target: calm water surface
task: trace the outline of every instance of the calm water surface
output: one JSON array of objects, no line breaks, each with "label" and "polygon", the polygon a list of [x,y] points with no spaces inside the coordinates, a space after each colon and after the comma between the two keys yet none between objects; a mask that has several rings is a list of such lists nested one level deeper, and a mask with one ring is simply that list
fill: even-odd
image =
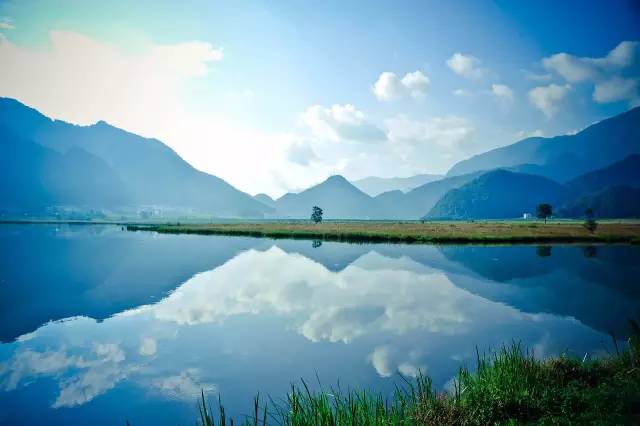
[{"label": "calm water surface", "polygon": [[255,391],[282,398],[292,381],[302,378],[315,383],[316,374],[325,385],[360,386],[391,393],[400,373],[412,377],[419,369],[431,375],[436,385],[445,389],[461,364],[473,365],[475,353],[515,339],[524,342],[539,357],[566,351],[593,356],[612,350],[611,332],[624,341],[627,319],[640,315],[640,246],[490,246],[354,245],[338,243],[125,232],[116,226],[0,225],[0,424],[125,424],[193,424],[197,414],[196,398],[202,388],[215,398],[219,393],[234,416],[249,412]]}]

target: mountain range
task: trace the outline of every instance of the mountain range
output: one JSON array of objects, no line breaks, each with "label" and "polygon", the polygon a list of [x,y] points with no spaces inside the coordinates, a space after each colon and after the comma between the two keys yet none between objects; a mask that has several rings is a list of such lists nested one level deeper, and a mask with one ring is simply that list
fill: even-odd
[{"label": "mountain range", "polygon": [[167,210],[182,214],[203,214],[224,217],[262,217],[272,212],[271,208],[255,200],[249,195],[238,190],[220,178],[197,170],[160,141],[137,136],[102,122],[89,126],[78,126],[48,118],[36,111],[12,99],[0,98],[0,146],[3,167],[0,173],[0,210],[7,212],[39,212],[51,206],[105,209],[114,212],[136,211],[144,206],[152,206],[154,210]]},{"label": "mountain range", "polygon": [[451,176],[500,168],[515,167],[517,171],[540,175],[562,182],[566,181],[593,170],[601,168],[634,154],[640,153],[640,106],[616,116],[596,123],[573,135],[566,135],[549,138],[533,137],[471,157],[454,165],[446,175]]},{"label": "mountain range", "polygon": [[196,170],[160,141],[137,136],[102,122],[87,126],[78,126],[49,118],[15,100],[0,97],[0,215],[48,215],[71,209],[126,216],[147,212],[145,217],[157,215],[164,217],[196,216],[242,218],[308,218],[314,205],[321,206],[327,219],[451,219],[514,218],[534,211],[537,204],[547,202],[553,204],[555,213],[571,217],[581,216],[586,208],[594,208],[597,217],[637,217],[636,203],[627,201],[640,189],[640,107],[592,125],[578,133],[551,138],[530,138],[470,158],[454,165],[445,176],[422,175],[406,178],[367,178],[351,182],[338,174],[299,193],[288,193],[276,200],[263,193],[253,197],[236,189],[218,177]]},{"label": "mountain range", "polygon": [[633,155],[608,166],[585,174],[575,178],[563,185],[543,176],[515,172],[511,170],[499,169],[482,174],[477,178],[455,190],[450,191],[438,201],[424,218],[431,219],[497,219],[521,217],[525,213],[535,213],[537,204],[548,203],[556,207],[556,215],[563,217],[583,217],[587,208],[591,208],[598,217],[613,218],[640,217],[640,198],[633,196],[640,187],[640,155]]}]

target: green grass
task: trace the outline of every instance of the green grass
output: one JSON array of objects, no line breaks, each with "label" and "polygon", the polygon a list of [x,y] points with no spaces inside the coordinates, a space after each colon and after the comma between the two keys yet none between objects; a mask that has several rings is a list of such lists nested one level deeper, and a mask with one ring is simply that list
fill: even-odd
[{"label": "green grass", "polygon": [[[311,391],[304,381],[299,386],[293,385],[284,400],[271,400],[261,402],[258,395],[254,400],[254,410],[239,424],[254,425],[288,425],[292,426],[349,425],[441,425],[536,424],[640,424],[640,327],[632,321],[633,333],[627,349],[609,356],[592,360],[561,356],[540,361],[516,343],[488,354],[478,354],[476,370],[460,369],[451,392],[436,392],[429,377],[421,376],[398,387],[391,398],[384,398],[379,394],[359,389],[343,391],[336,389]],[[219,399],[216,413],[210,408],[203,393],[200,405],[200,423],[207,426],[220,425],[232,425],[233,421],[226,416],[223,405]]]},{"label": "green grass", "polygon": [[280,221],[274,222],[199,224],[171,224],[142,226],[138,225],[129,225],[127,229],[133,231],[147,230],[162,233],[178,233],[212,235],[250,236],[256,237],[316,239],[328,241],[367,242],[438,243],[569,243],[573,242],[606,243],[636,243],[640,241],[640,223],[631,221],[611,222],[602,222],[594,233],[590,232],[578,221],[535,222],[525,221],[425,222],[359,222],[355,221],[339,222],[327,222],[320,224],[297,221],[291,222]]}]

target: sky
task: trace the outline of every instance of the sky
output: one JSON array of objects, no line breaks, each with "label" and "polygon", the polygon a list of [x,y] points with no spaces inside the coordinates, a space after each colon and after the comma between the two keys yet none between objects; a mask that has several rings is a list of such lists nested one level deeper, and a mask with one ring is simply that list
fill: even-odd
[{"label": "sky", "polygon": [[574,133],[595,122],[640,105],[640,3],[636,1],[396,1],[254,1],[232,2],[198,1],[114,1],[0,0],[0,96],[15,98],[53,118],[84,125],[103,120],[115,126],[166,143],[194,167],[220,177],[247,193],[277,196],[304,188],[338,173],[352,180],[369,176],[400,177],[423,173],[445,173],[453,164],[468,157],[531,136],[550,136]]}]

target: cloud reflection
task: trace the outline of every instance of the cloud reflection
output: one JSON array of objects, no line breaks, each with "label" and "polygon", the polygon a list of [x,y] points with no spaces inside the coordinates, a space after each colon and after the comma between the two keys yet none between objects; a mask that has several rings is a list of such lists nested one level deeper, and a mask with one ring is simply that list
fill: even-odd
[{"label": "cloud reflection", "polygon": [[[314,350],[308,346],[323,342],[345,344],[360,357],[364,366],[382,377],[392,377],[396,372],[412,377],[436,363],[452,363],[451,353],[463,361],[475,344],[490,343],[502,337],[498,329],[513,327],[530,334],[530,340],[541,339],[540,330],[546,330],[552,321],[555,327],[568,327],[588,332],[581,324],[545,314],[528,314],[503,304],[492,302],[455,286],[446,274],[418,263],[407,257],[390,258],[371,250],[342,270],[335,272],[300,254],[290,254],[275,246],[264,251],[250,250],[243,252],[217,268],[194,276],[161,301],[123,312],[100,323],[86,318],[48,324],[7,346],[12,354],[0,367],[0,386],[8,391],[46,377],[57,381],[59,391],[51,405],[55,408],[83,405],[125,381],[176,400],[190,400],[203,389],[222,393],[222,385],[217,381],[225,368],[240,368],[244,358],[253,357],[239,374],[251,375],[251,368],[261,372],[264,366],[254,362],[258,354],[246,341],[219,343],[214,336],[225,341],[240,329],[226,329],[233,320],[243,318],[256,328],[266,318],[284,319],[270,333],[292,332],[301,338],[298,342],[285,337],[291,353],[270,361],[279,364]],[[551,335],[544,335],[544,353],[558,346]],[[275,363],[274,372],[283,366]],[[291,371],[290,379],[299,372]]]}]

